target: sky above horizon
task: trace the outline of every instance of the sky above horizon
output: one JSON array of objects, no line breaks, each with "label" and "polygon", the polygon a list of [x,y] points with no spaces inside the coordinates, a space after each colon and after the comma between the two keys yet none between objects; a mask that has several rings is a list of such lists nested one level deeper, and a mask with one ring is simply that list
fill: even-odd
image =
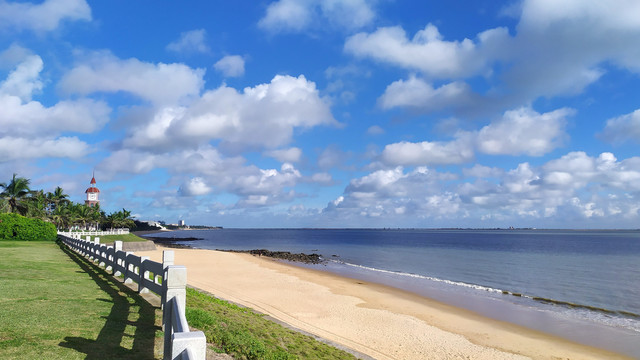
[{"label": "sky above horizon", "polygon": [[94,1],[76,0],[0,1],[0,182],[10,181],[12,173],[31,179],[32,188],[50,191],[60,185],[73,201],[82,202],[94,171],[104,211],[129,210],[139,219],[230,227],[426,227],[639,228],[640,209],[640,2],[633,0],[585,1],[581,0],[463,1],[326,0],[228,1]]}]

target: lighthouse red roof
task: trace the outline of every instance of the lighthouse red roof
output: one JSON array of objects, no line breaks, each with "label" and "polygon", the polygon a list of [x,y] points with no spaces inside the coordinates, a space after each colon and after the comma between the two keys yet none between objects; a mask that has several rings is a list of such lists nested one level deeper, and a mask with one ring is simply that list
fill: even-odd
[{"label": "lighthouse red roof", "polygon": [[96,187],[90,187],[84,192],[87,193],[98,193],[101,191]]},{"label": "lighthouse red roof", "polygon": [[90,184],[96,184],[96,182],[95,177],[92,177]]}]

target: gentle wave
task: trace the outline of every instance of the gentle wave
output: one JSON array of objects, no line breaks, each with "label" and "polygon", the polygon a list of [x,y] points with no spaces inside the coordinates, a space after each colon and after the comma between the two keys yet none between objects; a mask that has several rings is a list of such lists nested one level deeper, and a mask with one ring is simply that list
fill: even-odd
[{"label": "gentle wave", "polygon": [[[480,285],[443,279],[422,275],[381,269],[355,264],[337,260],[329,260],[329,261],[340,264],[369,271],[422,279],[454,286],[458,286],[476,290],[502,294],[516,297],[525,298],[541,303],[572,309],[586,310],[611,316],[615,316],[640,320],[640,315],[632,312],[608,309],[604,308],[558,300],[534,296]],[[623,327],[631,328],[636,331],[640,331],[636,326],[625,326]]]}]

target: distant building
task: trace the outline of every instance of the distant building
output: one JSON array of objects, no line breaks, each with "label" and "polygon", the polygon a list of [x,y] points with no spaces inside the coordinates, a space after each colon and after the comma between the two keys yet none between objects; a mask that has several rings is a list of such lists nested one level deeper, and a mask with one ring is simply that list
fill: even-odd
[{"label": "distant building", "polygon": [[86,192],[86,196],[85,205],[92,207],[98,205],[100,200],[99,201],[99,196],[100,190],[95,186],[96,184],[95,176],[92,176],[92,178],[90,182],[90,187],[86,189],[85,194]]},{"label": "distant building", "polygon": [[185,221],[183,220],[179,220],[178,225],[178,226],[183,227],[185,226]]}]

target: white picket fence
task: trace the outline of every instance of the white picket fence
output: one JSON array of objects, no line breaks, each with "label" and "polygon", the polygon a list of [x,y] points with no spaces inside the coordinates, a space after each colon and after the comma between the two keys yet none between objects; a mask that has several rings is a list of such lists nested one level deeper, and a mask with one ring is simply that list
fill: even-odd
[{"label": "white picket fence", "polygon": [[151,291],[161,296],[161,302],[163,311],[164,349],[163,359],[187,359],[204,360],[206,356],[206,339],[204,333],[200,331],[190,332],[185,315],[186,291],[187,280],[186,267],[173,264],[174,258],[174,251],[164,251],[162,264],[151,260],[147,257],[137,256],[130,252],[122,252],[122,241],[115,241],[114,246],[101,245],[98,237],[93,242],[88,235],[85,240],[59,234],[59,239],[66,245],[74,251],[112,272],[113,276],[124,275],[124,283],[138,283],[137,291],[142,294]]},{"label": "white picket fence", "polygon": [[87,231],[89,230],[75,231],[58,231],[58,235],[61,235],[73,238],[81,239],[87,236],[95,236],[118,235],[129,234],[130,232],[129,228],[118,228],[116,229],[104,230]]}]

